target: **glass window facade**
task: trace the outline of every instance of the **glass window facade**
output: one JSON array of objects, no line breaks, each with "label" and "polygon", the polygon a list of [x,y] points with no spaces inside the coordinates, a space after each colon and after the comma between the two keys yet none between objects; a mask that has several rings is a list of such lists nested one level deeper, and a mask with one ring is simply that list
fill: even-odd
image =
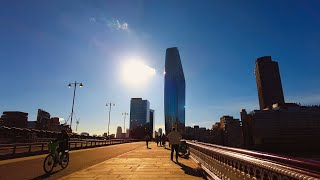
[{"label": "glass window facade", "polygon": [[165,70],[164,100],[165,120],[165,128],[166,134],[171,133],[172,127],[176,127],[179,132],[184,132],[185,124],[185,79],[182,66],[178,49],[175,47],[166,49]]},{"label": "glass window facade", "polygon": [[143,138],[145,135],[146,126],[150,121],[150,104],[148,100],[142,100],[142,98],[132,98],[130,104],[130,137],[135,138]]}]

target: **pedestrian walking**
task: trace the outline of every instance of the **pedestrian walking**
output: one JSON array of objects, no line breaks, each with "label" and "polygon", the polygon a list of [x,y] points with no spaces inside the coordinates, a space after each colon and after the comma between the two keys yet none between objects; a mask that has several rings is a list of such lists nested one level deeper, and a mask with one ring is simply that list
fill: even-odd
[{"label": "pedestrian walking", "polygon": [[162,134],[160,134],[159,138],[160,148],[162,145]]},{"label": "pedestrian walking", "polygon": [[148,147],[149,149],[148,144],[150,140],[150,136],[147,134],[145,138],[146,142],[147,149]]},{"label": "pedestrian walking", "polygon": [[157,134],[155,138],[156,139],[157,147],[159,143],[159,136]]},{"label": "pedestrian walking", "polygon": [[179,132],[178,133],[174,127],[171,132],[167,135],[169,142],[171,145],[171,159],[173,162],[173,155],[175,150],[176,156],[176,162],[178,162],[178,157],[179,153],[178,153],[180,142],[180,141],[182,138],[181,134]]},{"label": "pedestrian walking", "polygon": [[167,138],[165,134],[163,132],[162,139],[162,144],[165,149],[166,147],[166,142]]}]

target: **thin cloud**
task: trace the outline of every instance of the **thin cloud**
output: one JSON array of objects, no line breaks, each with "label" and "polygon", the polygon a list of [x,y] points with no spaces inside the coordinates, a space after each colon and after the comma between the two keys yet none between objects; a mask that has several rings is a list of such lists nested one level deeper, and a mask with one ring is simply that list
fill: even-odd
[{"label": "thin cloud", "polygon": [[90,23],[95,23],[96,21],[97,20],[93,17],[89,18],[89,20]]},{"label": "thin cloud", "polygon": [[113,20],[108,20],[107,23],[107,25],[110,29],[115,30],[129,31],[129,24],[126,22],[120,22],[120,21],[116,19],[111,19]]}]

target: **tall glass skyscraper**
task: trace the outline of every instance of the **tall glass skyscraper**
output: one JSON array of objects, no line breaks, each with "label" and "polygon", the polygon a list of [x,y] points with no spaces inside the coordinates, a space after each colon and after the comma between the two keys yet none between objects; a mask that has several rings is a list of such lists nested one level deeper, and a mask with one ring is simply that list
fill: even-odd
[{"label": "tall glass skyscraper", "polygon": [[150,121],[150,104],[148,100],[142,100],[142,98],[132,98],[130,102],[130,137],[133,138],[138,138],[138,139],[143,138],[145,137],[146,129],[144,128],[148,128],[146,126]]},{"label": "tall glass skyscraper", "polygon": [[176,127],[179,132],[184,132],[185,126],[185,79],[183,70],[178,49],[175,47],[166,49],[165,68],[165,73],[164,71],[165,76],[164,97],[165,122],[165,128],[166,134],[171,133],[172,127]]}]

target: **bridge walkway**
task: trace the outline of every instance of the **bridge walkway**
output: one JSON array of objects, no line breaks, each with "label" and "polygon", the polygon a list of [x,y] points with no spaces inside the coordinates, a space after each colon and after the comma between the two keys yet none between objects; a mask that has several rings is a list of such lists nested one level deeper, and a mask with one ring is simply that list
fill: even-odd
[{"label": "bridge walkway", "polygon": [[129,152],[103,162],[72,174],[61,179],[65,180],[82,179],[127,179],[184,179],[204,179],[198,168],[197,164],[190,159],[179,158],[179,163],[174,162],[170,160],[170,149],[166,149],[162,147],[157,147],[156,143],[152,142],[149,145],[149,149],[146,148],[146,146],[138,148]]}]

